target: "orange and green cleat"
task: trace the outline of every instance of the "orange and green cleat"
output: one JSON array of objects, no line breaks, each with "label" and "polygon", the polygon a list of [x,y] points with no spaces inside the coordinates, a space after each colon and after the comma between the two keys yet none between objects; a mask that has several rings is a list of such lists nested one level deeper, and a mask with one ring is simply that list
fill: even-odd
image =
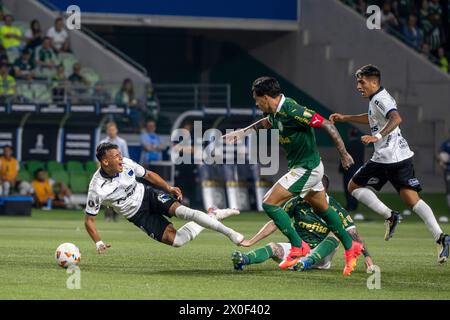
[{"label": "orange and green cleat", "polygon": [[300,260],[300,258],[306,256],[311,250],[309,246],[306,242],[302,241],[302,247],[291,247],[290,251],[288,255],[278,266],[282,269],[287,269],[292,267],[297,264]]},{"label": "orange and green cleat", "polygon": [[343,275],[345,276],[349,276],[353,271],[356,267],[358,258],[361,254],[363,250],[363,244],[359,242],[353,241],[352,242],[352,246],[350,249],[346,250],[344,254],[345,262],[345,266],[343,271]]}]

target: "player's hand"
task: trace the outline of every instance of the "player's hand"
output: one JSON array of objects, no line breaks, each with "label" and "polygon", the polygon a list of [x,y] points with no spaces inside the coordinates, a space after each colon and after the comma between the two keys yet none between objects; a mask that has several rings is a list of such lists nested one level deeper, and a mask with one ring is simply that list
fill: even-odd
[{"label": "player's hand", "polygon": [[176,187],[170,187],[169,192],[171,194],[175,196],[177,200],[181,201],[183,198],[182,193],[180,188]]},{"label": "player's hand", "polygon": [[366,256],[368,257],[365,257],[365,261],[364,261],[366,266],[367,272],[367,273],[371,273],[375,270],[373,269],[374,265],[372,259],[370,256]]},{"label": "player's hand", "polygon": [[377,137],[369,135],[365,135],[361,137],[361,140],[363,144],[368,145],[368,144],[377,142],[380,140]]},{"label": "player's hand", "polygon": [[222,137],[225,141],[226,144],[233,144],[244,137],[245,137],[246,134],[244,130],[242,129],[223,135]]},{"label": "player's hand", "polygon": [[246,247],[250,247],[254,244],[249,240],[243,240],[239,245],[239,246]]},{"label": "player's hand", "polygon": [[344,121],[344,117],[343,115],[338,113],[335,113],[329,116],[329,120],[333,125],[336,122],[342,122]]},{"label": "player's hand", "polygon": [[110,244],[106,244],[102,242],[104,241],[98,241],[96,244],[96,249],[97,253],[101,254],[102,253],[106,251],[107,249],[111,247],[111,245]]},{"label": "player's hand", "polygon": [[354,166],[354,161],[351,155],[347,152],[341,156],[341,163],[344,170],[348,170],[353,164]]}]

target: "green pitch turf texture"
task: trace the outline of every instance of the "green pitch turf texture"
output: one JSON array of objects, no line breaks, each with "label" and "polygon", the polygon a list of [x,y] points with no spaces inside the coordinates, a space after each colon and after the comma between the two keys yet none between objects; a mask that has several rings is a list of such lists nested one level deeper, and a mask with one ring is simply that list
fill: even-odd
[{"label": "green pitch turf texture", "polygon": [[[56,210],[49,212],[34,210],[32,217],[0,217],[0,299],[239,299],[448,299],[450,295],[450,262],[440,266],[436,260],[437,249],[424,224],[416,216],[405,217],[394,238],[387,242],[383,241],[384,227],[381,219],[365,209],[360,209],[370,221],[357,223],[360,232],[365,238],[376,265],[381,268],[381,289],[369,290],[366,285],[368,275],[360,260],[356,271],[348,279],[342,276],[344,249],[340,248],[331,269],[326,271],[315,270],[304,273],[280,270],[273,261],[251,266],[242,272],[234,271],[230,259],[231,252],[237,248],[223,235],[207,230],[187,246],[177,249],[157,243],[133,225],[122,218],[119,223],[105,223],[101,214],[97,219],[99,230],[105,242],[111,243],[112,248],[102,255],[98,255],[93,244],[84,229],[82,212]],[[73,242],[80,248],[82,255],[80,266],[81,272],[81,290],[70,290],[66,288],[67,270],[58,267],[54,259],[54,250],[62,242]],[[244,213],[224,222],[247,236],[253,235],[267,220],[264,213]],[[447,214],[444,195],[424,195],[439,215]],[[389,204],[400,209],[404,209],[394,194],[381,196]],[[277,233],[264,241],[262,245],[270,241],[286,241],[281,234]],[[184,222],[174,218],[175,227],[181,226]],[[450,233],[450,224],[442,224],[445,230]]]}]

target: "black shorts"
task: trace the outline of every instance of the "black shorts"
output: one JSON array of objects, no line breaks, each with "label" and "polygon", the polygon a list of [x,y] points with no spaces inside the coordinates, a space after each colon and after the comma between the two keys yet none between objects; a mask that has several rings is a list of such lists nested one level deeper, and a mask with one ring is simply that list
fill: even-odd
[{"label": "black shorts", "polygon": [[371,161],[369,161],[356,172],[352,179],[354,183],[360,186],[369,186],[374,188],[375,190],[380,191],[383,186],[389,181],[399,193],[401,188],[406,188],[414,190],[418,192],[422,190],[419,180],[415,177],[415,173],[412,158],[410,158],[397,163],[387,164],[378,163]]},{"label": "black shorts", "polygon": [[169,214],[169,210],[173,203],[178,201],[170,195],[165,193],[150,186],[144,184],[145,190],[141,206],[135,215],[128,220],[145,232],[152,238],[160,242],[162,241],[162,237],[167,226],[171,223],[164,216],[164,215],[170,218]]}]

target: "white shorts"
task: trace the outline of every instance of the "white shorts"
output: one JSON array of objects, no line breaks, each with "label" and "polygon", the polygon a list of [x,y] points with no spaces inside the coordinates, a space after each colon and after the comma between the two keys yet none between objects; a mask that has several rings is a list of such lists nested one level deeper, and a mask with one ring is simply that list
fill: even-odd
[{"label": "white shorts", "polygon": [[303,198],[310,192],[313,191],[319,192],[324,190],[324,187],[322,183],[322,179],[324,174],[324,167],[322,161],[318,166],[312,170],[306,169],[300,167],[292,169],[286,174],[278,180],[278,183],[284,188],[294,194],[299,195]]},{"label": "white shorts", "polygon": [[[322,270],[331,268],[332,260],[338,249],[337,247],[332,253],[325,257],[319,262],[312,266],[313,269],[320,269]],[[291,244],[289,243],[276,243],[279,245],[283,248],[283,252],[284,251],[282,260],[286,259],[289,253],[291,248]],[[313,252],[315,251],[317,247],[310,251]]]}]

